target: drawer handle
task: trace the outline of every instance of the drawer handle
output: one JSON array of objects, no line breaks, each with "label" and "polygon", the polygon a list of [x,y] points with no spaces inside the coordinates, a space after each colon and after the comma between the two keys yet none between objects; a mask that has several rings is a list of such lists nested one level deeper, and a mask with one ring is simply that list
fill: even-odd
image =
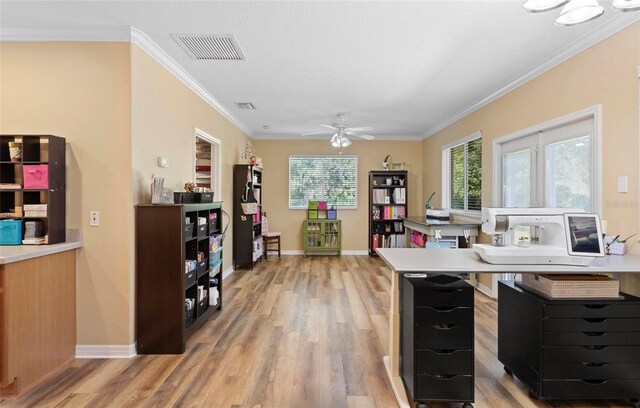
[{"label": "drawer handle", "polygon": [[603,384],[607,382],[609,380],[581,380],[584,382],[591,384]]},{"label": "drawer handle", "polygon": [[433,288],[432,291],[437,293],[448,294],[454,293],[460,291],[460,289],[449,289],[437,288]]},{"label": "drawer handle", "polygon": [[433,374],[431,376],[437,379],[444,380],[448,380],[453,378],[457,376],[455,375],[445,375]]},{"label": "drawer handle", "polygon": [[435,354],[444,355],[448,355],[452,354],[457,351],[454,349],[440,349],[438,350],[433,350],[431,351]]},{"label": "drawer handle", "polygon": [[436,324],[432,325],[432,327],[438,330],[449,330],[453,329],[456,325],[450,324]]},{"label": "drawer handle", "polygon": [[585,318],[582,320],[584,320],[590,323],[601,323],[609,319],[603,318]]},{"label": "drawer handle", "polygon": [[584,332],[585,335],[592,337],[598,337],[603,336],[607,334],[606,332]]},{"label": "drawer handle", "polygon": [[606,365],[608,363],[581,363],[584,365],[588,367],[602,367]]},{"label": "drawer handle", "polygon": [[602,350],[606,348],[607,348],[607,346],[599,345],[592,345],[590,346],[583,346],[585,349],[590,350]]},{"label": "drawer handle", "polygon": [[458,308],[456,307],[431,307],[431,309],[440,312],[450,312]]},{"label": "drawer handle", "polygon": [[584,305],[584,307],[591,309],[602,309],[606,307],[608,305]]}]

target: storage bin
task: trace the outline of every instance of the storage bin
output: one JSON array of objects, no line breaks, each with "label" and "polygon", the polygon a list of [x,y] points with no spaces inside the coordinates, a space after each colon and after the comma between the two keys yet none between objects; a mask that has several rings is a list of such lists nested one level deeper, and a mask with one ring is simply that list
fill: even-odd
[{"label": "storage bin", "polygon": [[187,223],[189,224],[185,224],[184,229],[185,239],[188,239],[193,237],[194,235],[194,229],[195,223]]},{"label": "storage bin", "polygon": [[0,245],[20,245],[22,242],[22,220],[2,220],[0,223]]},{"label": "storage bin", "polygon": [[193,193],[194,195],[194,201],[192,202],[199,203],[212,203],[213,201],[214,193],[212,192],[205,192],[201,193]]},{"label": "storage bin", "polygon": [[174,192],[174,203],[177,204],[183,204],[194,203],[195,195],[195,193],[189,192]]},{"label": "storage bin", "polygon": [[214,234],[209,237],[210,246],[210,252],[212,252],[219,248],[222,244],[222,234]]},{"label": "storage bin", "polygon": [[222,260],[219,259],[219,260],[209,264],[209,276],[212,277],[216,276],[220,271],[221,270]]},{"label": "storage bin", "polygon": [[221,257],[222,251],[222,247],[219,247],[215,250],[210,252],[209,255],[209,260],[210,264],[212,264],[219,260]]},{"label": "storage bin", "polygon": [[24,189],[47,189],[49,184],[48,169],[48,165],[23,165],[23,177]]}]

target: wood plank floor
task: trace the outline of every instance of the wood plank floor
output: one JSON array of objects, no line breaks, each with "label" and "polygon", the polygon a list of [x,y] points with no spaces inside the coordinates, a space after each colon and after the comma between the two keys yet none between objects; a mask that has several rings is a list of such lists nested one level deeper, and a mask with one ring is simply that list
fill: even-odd
[{"label": "wood plank floor", "polygon": [[[178,356],[140,356],[127,360],[76,360],[33,391],[16,400],[0,400],[1,408],[28,407],[150,407],[264,408],[309,407],[313,408],[364,407],[392,408],[397,406],[382,362],[382,356],[387,354],[390,272],[379,259],[365,256],[295,257],[271,258],[252,271],[238,270],[225,281],[225,309],[216,315],[190,340],[185,354]],[[509,407],[626,407],[624,402],[549,403],[530,400],[522,384],[505,374],[496,357],[497,303],[477,292],[476,301],[476,408]],[[429,407],[448,407],[448,404],[430,404]]]}]

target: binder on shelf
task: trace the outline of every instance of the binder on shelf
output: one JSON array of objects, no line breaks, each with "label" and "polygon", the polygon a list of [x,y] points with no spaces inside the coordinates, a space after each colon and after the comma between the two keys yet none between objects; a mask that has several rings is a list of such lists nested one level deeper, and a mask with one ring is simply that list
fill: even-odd
[{"label": "binder on shelf", "polygon": [[392,193],[393,197],[393,202],[396,204],[405,204],[406,202],[406,189],[404,188],[395,188]]}]

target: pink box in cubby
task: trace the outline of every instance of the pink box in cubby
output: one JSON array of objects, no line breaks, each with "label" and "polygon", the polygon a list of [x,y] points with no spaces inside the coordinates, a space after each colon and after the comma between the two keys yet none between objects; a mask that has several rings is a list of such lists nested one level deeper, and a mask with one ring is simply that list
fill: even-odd
[{"label": "pink box in cubby", "polygon": [[49,184],[48,181],[49,180],[48,173],[48,165],[23,165],[23,175],[24,189],[47,189]]}]

